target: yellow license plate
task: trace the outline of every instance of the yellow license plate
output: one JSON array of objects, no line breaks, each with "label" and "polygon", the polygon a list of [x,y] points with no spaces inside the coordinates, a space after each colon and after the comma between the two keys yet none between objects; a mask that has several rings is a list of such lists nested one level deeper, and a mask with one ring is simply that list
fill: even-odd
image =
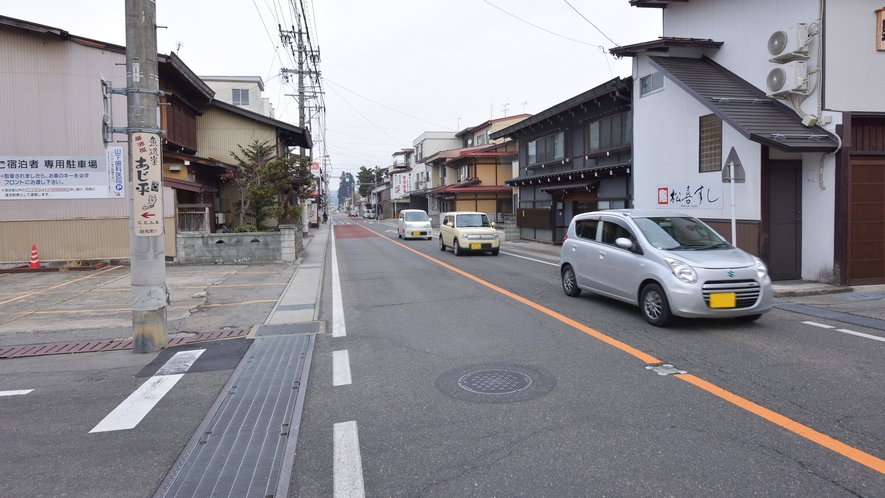
[{"label": "yellow license plate", "polygon": [[715,293],[710,295],[710,308],[736,308],[736,294],[732,292],[733,293]]},{"label": "yellow license plate", "polygon": [[411,234],[414,236],[420,236],[421,234],[421,232],[417,231],[413,231]]},{"label": "yellow license plate", "polygon": [[470,245],[470,249],[473,250],[479,250],[482,248],[482,244],[480,243],[471,243]]}]

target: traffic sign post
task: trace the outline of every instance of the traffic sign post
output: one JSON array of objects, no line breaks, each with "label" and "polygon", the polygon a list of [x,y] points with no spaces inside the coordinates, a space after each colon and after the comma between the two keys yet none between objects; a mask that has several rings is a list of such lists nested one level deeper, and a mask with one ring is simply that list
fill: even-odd
[{"label": "traffic sign post", "polygon": [[731,241],[733,246],[737,247],[736,234],[735,196],[734,183],[745,183],[745,172],[736,151],[734,147],[732,147],[726,159],[722,169],[722,179],[723,183],[730,183],[731,205]]}]

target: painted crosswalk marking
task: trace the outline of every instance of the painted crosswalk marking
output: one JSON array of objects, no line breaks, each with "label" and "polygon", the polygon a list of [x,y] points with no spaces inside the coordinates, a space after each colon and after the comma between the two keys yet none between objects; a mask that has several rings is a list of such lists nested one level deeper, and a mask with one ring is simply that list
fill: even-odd
[{"label": "painted crosswalk marking", "polygon": [[135,427],[181,378],[206,349],[193,350],[178,352],[161,367],[158,372],[134,392],[110,413],[89,432],[94,433],[131,429]]}]

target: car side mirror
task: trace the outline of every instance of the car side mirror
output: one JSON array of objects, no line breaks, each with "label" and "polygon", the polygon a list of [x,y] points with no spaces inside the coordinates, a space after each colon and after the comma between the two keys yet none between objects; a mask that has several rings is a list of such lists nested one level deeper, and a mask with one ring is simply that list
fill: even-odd
[{"label": "car side mirror", "polygon": [[620,248],[629,250],[633,248],[634,244],[629,238],[623,237],[621,237],[616,239],[615,244]]},{"label": "car side mirror", "polygon": [[494,228],[496,227],[496,223],[495,222],[491,222],[490,225],[493,229]]},{"label": "car side mirror", "polygon": [[454,226],[452,222],[448,222],[444,225],[451,227],[453,227]]}]

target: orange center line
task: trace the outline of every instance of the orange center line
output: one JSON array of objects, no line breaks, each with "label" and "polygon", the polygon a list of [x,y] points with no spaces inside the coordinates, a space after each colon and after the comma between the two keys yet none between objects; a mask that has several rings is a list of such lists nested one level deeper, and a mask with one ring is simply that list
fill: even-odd
[{"label": "orange center line", "polygon": [[[885,461],[824,434],[780,414],[730,392],[698,377],[690,374],[679,374],[677,377],[759,417],[794,433],[834,452],[885,475]],[[552,317],[649,364],[658,364],[663,363],[654,357],[563,315],[476,277],[466,272],[420,252],[400,242],[384,236],[368,228],[362,227],[389,241],[435,263]]]}]

